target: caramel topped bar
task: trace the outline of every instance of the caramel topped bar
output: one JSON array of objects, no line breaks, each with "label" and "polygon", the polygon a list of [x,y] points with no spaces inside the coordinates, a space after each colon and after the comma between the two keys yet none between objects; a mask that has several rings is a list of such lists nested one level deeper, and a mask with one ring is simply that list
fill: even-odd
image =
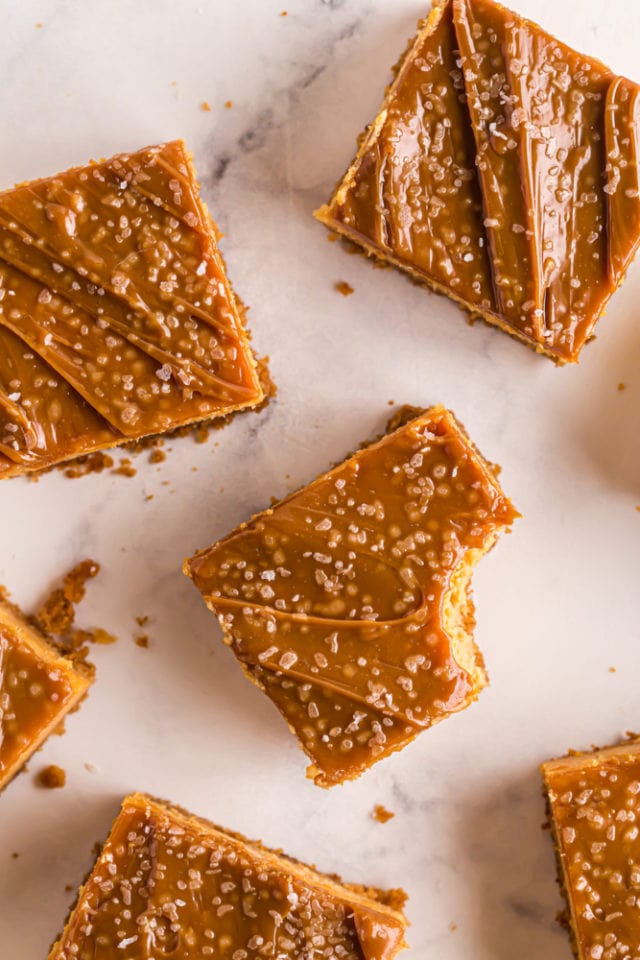
[{"label": "caramel topped bar", "polygon": [[481,655],[472,641],[473,609],[468,587],[474,564],[516,515],[487,462],[480,456],[449,412],[436,406],[399,428],[189,560],[184,567],[221,621],[224,634],[246,672],[273,700],[313,761],[308,773],[323,787],[356,777],[375,761],[404,746],[422,730],[472,702],[487,681]]},{"label": "caramel topped bar", "polygon": [[401,63],[380,112],[365,135],[356,158],[328,204],[315,213],[327,226],[361,245],[368,254],[389,261],[457,301],[474,316],[480,316],[562,363],[575,361],[640,244],[639,86],[615,75],[598,61],[572,51],[535,25],[491,0],[437,0]]},{"label": "caramel topped bar", "polygon": [[34,627],[25,620],[14,607],[0,600],[0,789],[5,786],[67,714],[84,697],[91,682],[88,671],[80,664],[76,666],[59,654]]},{"label": "caramel topped bar", "polygon": [[38,469],[82,454],[257,404],[263,396],[237,305],[216,242],[216,230],[199,195],[195,172],[183,142],[176,141],[23,185],[0,194],[0,478]]},{"label": "caramel topped bar", "polygon": [[576,754],[543,764],[542,770],[549,806],[564,895],[568,903],[574,949],[579,960],[633,960],[640,955],[640,741],[636,740],[587,754]]},{"label": "caramel topped bar", "polygon": [[404,896],[401,891],[386,892],[348,885],[212,825],[173,806],[139,794],[128,796],[61,936],[49,955],[49,960],[148,960],[168,956],[181,960],[321,960],[392,960],[405,945]]}]

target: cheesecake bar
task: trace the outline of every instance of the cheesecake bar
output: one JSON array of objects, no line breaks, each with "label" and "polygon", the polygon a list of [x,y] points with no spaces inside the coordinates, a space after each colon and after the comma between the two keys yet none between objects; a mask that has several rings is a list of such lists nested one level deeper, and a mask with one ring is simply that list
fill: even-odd
[{"label": "cheesecake bar", "polygon": [[482,656],[473,642],[473,605],[469,589],[473,566],[517,515],[500,488],[491,465],[481,457],[451,413],[436,406],[406,422],[378,442],[366,448],[186,562],[185,569],[221,623],[224,635],[249,677],[271,697],[313,762],[307,774],[324,787],[357,777],[374,762],[407,744],[422,730],[472,702],[487,682]]},{"label": "cheesecake bar", "polygon": [[233,960],[298,960],[302,958],[336,960],[392,960],[405,945],[404,893],[348,885],[238,835],[223,830],[172,805],[141,794],[126,797],[109,836],[67,922],[64,932],[49,954],[49,960],[140,960],[164,957]]},{"label": "cheesecake bar", "polygon": [[640,955],[640,740],[632,740],[618,745],[584,754],[578,753],[545,763],[542,771],[559,867],[559,879],[568,908],[573,947],[578,960],[610,960],[621,957],[632,959]]},{"label": "cheesecake bar", "polygon": [[61,655],[34,626],[27,622],[16,608],[4,600],[0,600],[0,790],[5,786],[51,733],[86,694],[91,682],[91,670],[81,663],[76,664]]},{"label": "cheesecake bar", "polygon": [[357,155],[329,202],[315,213],[329,228],[361,246],[367,254],[391,263],[456,301],[474,317],[481,317],[560,363],[576,361],[640,244],[639,86],[614,74],[601,63],[562,44],[534,24],[491,0],[437,0],[402,60],[379,113],[362,138]]},{"label": "cheesecake bar", "polygon": [[0,478],[37,470],[79,456],[256,405],[264,398],[242,320],[242,309],[233,294],[216,241],[216,229],[199,194],[195,171],[183,141],[175,141],[79,168],[0,193]]}]

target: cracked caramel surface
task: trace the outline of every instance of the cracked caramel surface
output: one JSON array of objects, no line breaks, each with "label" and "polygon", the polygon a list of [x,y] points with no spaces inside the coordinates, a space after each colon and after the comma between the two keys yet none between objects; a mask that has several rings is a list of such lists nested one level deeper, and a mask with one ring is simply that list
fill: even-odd
[{"label": "cracked caramel surface", "polygon": [[0,478],[37,469],[95,450],[257,404],[263,397],[237,303],[229,284],[215,238],[215,229],[201,200],[191,160],[182,141],[175,141],[33,182],[0,193]]},{"label": "cracked caramel surface", "polygon": [[63,718],[85,694],[90,682],[83,672],[57,653],[34,628],[29,625],[12,606],[0,601],[0,790],[7,783]]},{"label": "cracked caramel surface", "polygon": [[437,406],[368,447],[187,562],[185,569],[221,622],[226,639],[249,676],[272,698],[314,763],[308,772],[323,787],[357,776],[371,764],[411,741],[420,731],[472,702],[487,681],[480,655],[471,638],[473,607],[468,591],[472,566],[517,515],[490,470],[449,412]]},{"label": "cracked caramel surface", "polygon": [[640,743],[632,741],[613,747],[551,761],[543,765],[542,770],[550,811],[564,894],[569,905],[573,941],[578,960],[616,960],[621,957],[632,959],[640,954]]},{"label": "cracked caramel surface", "polygon": [[392,960],[403,947],[406,921],[402,912],[404,897],[401,891],[384,892],[346,885],[204,821],[167,804],[137,793],[124,799],[120,813],[62,934],[48,960],[143,960],[168,956],[177,960],[267,960]]},{"label": "cracked caramel surface", "polygon": [[391,262],[453,298],[473,314],[495,324],[561,363],[575,361],[640,244],[639,87],[593,59],[574,52],[535,25],[491,0],[438,0],[403,60],[381,110],[365,136],[357,157],[328,204],[315,213],[323,223],[364,247],[366,252]]}]

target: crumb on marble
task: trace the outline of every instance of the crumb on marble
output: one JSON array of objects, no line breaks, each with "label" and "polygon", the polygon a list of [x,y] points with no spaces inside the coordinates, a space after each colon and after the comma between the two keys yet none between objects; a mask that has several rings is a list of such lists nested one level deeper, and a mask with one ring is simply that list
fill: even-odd
[{"label": "crumb on marble", "polygon": [[226,109],[231,109],[233,106],[233,101],[231,100],[227,100],[224,105]]},{"label": "crumb on marble", "polygon": [[128,477],[134,477],[137,472],[130,459],[125,457],[120,462],[118,466],[111,470],[112,474]]},{"label": "crumb on marble", "polygon": [[379,804],[374,807],[370,817],[382,824],[386,823],[390,820],[395,817],[395,813],[386,809],[383,805]]},{"label": "crumb on marble", "polygon": [[334,289],[345,297],[351,296],[354,292],[354,288],[347,282],[343,280],[337,281],[334,285]]},{"label": "crumb on marble", "polygon": [[202,101],[200,106],[201,106],[202,111],[207,112],[211,112],[211,105],[206,101]]},{"label": "crumb on marble", "polygon": [[41,606],[37,614],[36,618],[40,626],[47,635],[55,637],[63,636],[69,633],[75,619],[75,607],[85,597],[87,581],[94,578],[100,572],[100,565],[90,559],[86,559],[75,566],[64,576],[62,586],[54,589]]},{"label": "crumb on marble", "polygon": [[66,774],[64,769],[54,764],[41,769],[36,776],[36,780],[40,786],[49,789],[58,789],[64,787],[66,783]]},{"label": "crumb on marble", "polygon": [[151,450],[149,457],[149,462],[153,464],[161,463],[166,460],[166,455],[165,451],[157,447]]},{"label": "crumb on marble", "polygon": [[453,932],[457,931],[458,927],[458,925],[455,921],[451,921],[449,925],[449,929],[452,933]]},{"label": "crumb on marble", "polygon": [[611,673],[615,673],[617,672],[616,667],[612,666],[609,667],[609,672]]},{"label": "crumb on marble", "polygon": [[148,634],[144,633],[141,633],[134,636],[134,641],[137,646],[144,649],[148,649],[150,642],[150,638]]},{"label": "crumb on marble", "polygon": [[617,386],[617,391],[621,392],[625,390],[627,385],[623,382],[619,382]]},{"label": "crumb on marble", "polygon": [[13,859],[18,859],[20,855],[18,852],[12,852],[11,857]]},{"label": "crumb on marble", "polygon": [[96,473],[100,473],[114,466],[114,459],[109,455],[101,451],[95,452],[75,459],[71,465],[64,465],[64,474],[67,478],[74,479],[79,478]]},{"label": "crumb on marble", "polygon": [[89,762],[85,762],[84,765],[85,770],[90,773],[94,773],[96,772],[96,768],[93,764]]}]

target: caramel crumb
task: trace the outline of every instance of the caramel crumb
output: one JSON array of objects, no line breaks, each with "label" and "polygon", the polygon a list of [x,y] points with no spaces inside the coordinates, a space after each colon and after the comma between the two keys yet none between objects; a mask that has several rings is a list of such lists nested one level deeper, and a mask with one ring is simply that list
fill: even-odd
[{"label": "caramel crumb", "polygon": [[41,29],[43,28],[43,24],[42,22],[38,22],[37,24],[36,22],[36,28]]},{"label": "caramel crumb", "polygon": [[72,884],[66,884],[64,888],[65,892],[70,892],[76,889]]},{"label": "caramel crumb", "polygon": [[65,466],[64,471],[65,476],[72,479],[83,477],[90,474],[99,473],[114,466],[114,461],[112,457],[98,450],[97,452],[75,459],[72,466]]},{"label": "caramel crumb", "polygon": [[639,512],[640,512],[640,505],[639,505],[635,507],[635,510]]},{"label": "caramel crumb", "polygon": [[18,859],[20,855],[18,852],[13,852],[11,855],[12,859]]},{"label": "caramel crumb", "polygon": [[610,674],[611,673],[615,673],[617,672],[615,667],[613,666],[612,665],[609,669]]},{"label": "caramel crumb", "polygon": [[202,101],[201,105],[201,109],[206,112],[211,112],[211,108],[210,104],[206,101]]},{"label": "caramel crumb", "polygon": [[149,647],[150,639],[147,634],[139,634],[134,637],[134,641],[136,645],[142,648],[146,649]]},{"label": "caramel crumb", "polygon": [[126,477],[132,477],[136,475],[137,471],[133,466],[129,458],[123,458],[118,466],[112,470],[112,474],[125,476]]},{"label": "caramel crumb", "polygon": [[206,425],[200,425],[194,432],[194,438],[196,443],[201,444],[206,443],[209,438],[209,427]]},{"label": "caramel crumb", "polygon": [[145,500],[148,501],[155,499],[153,494],[149,494],[145,496]]},{"label": "caramel crumb", "polygon": [[354,288],[350,284],[345,281],[337,281],[334,285],[334,289],[346,297],[354,293]]},{"label": "caramel crumb", "polygon": [[227,100],[224,105],[226,109],[231,109],[233,105],[233,103],[231,100]]},{"label": "caramel crumb", "polygon": [[286,17],[288,15],[288,11],[282,11],[280,14],[281,17]]},{"label": "caramel crumb", "polygon": [[40,786],[50,789],[55,789],[64,787],[66,782],[66,774],[63,768],[56,765],[49,765],[41,770],[36,776],[37,781]]},{"label": "caramel crumb", "polygon": [[394,813],[388,810],[383,805],[377,804],[374,808],[371,814],[372,818],[378,822],[383,824],[395,817]]},{"label": "caramel crumb", "polygon": [[166,454],[163,449],[155,448],[151,452],[149,458],[149,463],[158,463],[162,462],[166,460]]},{"label": "caramel crumb", "polygon": [[619,382],[617,386],[618,391],[622,392],[623,391],[626,389],[626,383],[622,382]]},{"label": "caramel crumb", "polygon": [[74,567],[64,578],[62,586],[53,590],[38,612],[36,618],[43,631],[49,635],[55,637],[63,636],[69,633],[74,622],[75,616],[75,606],[84,598],[86,591],[86,582],[96,576],[101,567],[93,560],[87,559]]},{"label": "caramel crumb", "polygon": [[146,626],[149,621],[149,616],[145,615],[136,616],[135,620],[138,625],[142,628]]},{"label": "caramel crumb", "polygon": [[451,932],[455,932],[458,928],[458,924],[456,922],[452,921],[449,925],[449,929]]},{"label": "caramel crumb", "polygon": [[101,628],[97,628],[92,631],[82,631],[83,636],[90,642],[105,645],[111,644],[117,641],[117,637]]},{"label": "caramel crumb", "polygon": [[88,772],[92,773],[96,772],[96,768],[94,765],[89,762],[84,762],[84,767]]}]

